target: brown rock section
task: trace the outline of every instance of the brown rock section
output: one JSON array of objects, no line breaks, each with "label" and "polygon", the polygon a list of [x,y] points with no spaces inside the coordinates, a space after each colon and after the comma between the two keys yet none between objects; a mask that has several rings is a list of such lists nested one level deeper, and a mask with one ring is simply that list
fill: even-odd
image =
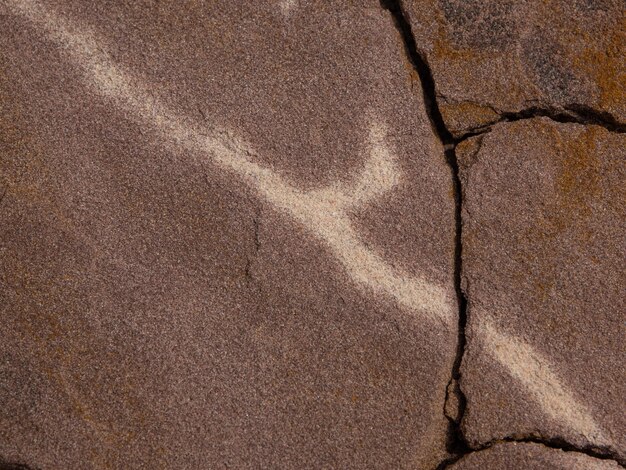
[{"label": "brown rock section", "polygon": [[119,2],[6,0],[0,3],[0,317],[0,457],[38,468],[432,468],[447,455],[444,399],[456,348],[455,304],[446,312],[454,321],[445,326],[358,286],[325,243],[230,173],[214,166],[209,154],[176,149],[176,144],[89,82],[93,63],[76,44],[62,44],[28,16],[30,11],[71,35],[86,31],[95,46],[189,124],[230,127],[256,150],[255,160],[304,190],[346,180],[359,173],[367,153],[368,129],[373,118],[387,126],[386,144],[397,159],[402,178],[394,190],[350,215],[361,240],[393,266],[428,279],[454,299],[454,206],[451,173],[427,119],[416,79],[407,68],[401,40],[388,13],[376,1],[354,7],[341,2]]},{"label": "brown rock section", "polygon": [[[626,137],[597,126],[556,123],[545,117],[495,126],[492,132],[464,141],[457,149],[463,187],[463,285],[468,298],[467,349],[463,360],[461,387],[468,401],[462,427],[471,447],[503,437],[530,436],[564,440],[577,446],[595,448],[624,459],[626,419],[622,407],[626,389],[624,362],[625,352],[624,331],[626,307],[623,291],[626,280],[622,263],[626,257],[626,216],[625,211]],[[506,372],[493,361],[494,351],[507,351],[506,345],[490,348],[481,340],[486,321],[496,324],[502,331],[533,348],[538,353],[530,364],[512,354]],[[558,411],[566,422],[549,415],[566,395],[572,397],[567,409]],[[531,386],[520,388],[520,382],[510,377],[520,373]]]},{"label": "brown rock section", "polygon": [[513,469],[536,470],[605,470],[617,469],[621,467],[614,461],[602,460],[576,452],[565,452],[561,450],[549,448],[539,444],[531,443],[504,443],[495,445],[487,449],[469,454],[448,469],[453,470],[508,470]]},{"label": "brown rock section", "polygon": [[401,0],[402,8],[412,27],[419,51],[423,54],[431,69],[437,88],[438,100],[442,116],[452,134],[457,136],[498,120],[500,115],[536,108],[558,112],[588,115],[609,121],[626,122],[626,8],[621,0]]}]

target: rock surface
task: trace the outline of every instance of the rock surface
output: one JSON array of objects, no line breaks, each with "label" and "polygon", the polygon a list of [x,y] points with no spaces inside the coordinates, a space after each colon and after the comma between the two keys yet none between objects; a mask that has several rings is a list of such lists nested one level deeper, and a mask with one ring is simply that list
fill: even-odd
[{"label": "rock surface", "polygon": [[2,200],[0,210],[0,457],[40,468],[432,468],[447,456],[444,399],[456,353],[455,214],[452,175],[427,116],[391,16],[375,1],[352,8],[341,2],[147,2],[116,2],[3,0],[0,4],[0,136]]},{"label": "rock surface", "polygon": [[485,450],[472,453],[465,457],[455,464],[450,466],[450,470],[508,470],[513,469],[536,470],[605,470],[617,469],[621,467],[614,461],[602,460],[583,454],[575,452],[565,452],[561,450],[549,448],[539,444],[529,443],[505,443],[496,445]]},{"label": "rock surface", "polygon": [[[468,302],[467,344],[463,361],[461,387],[468,401],[462,427],[472,447],[505,437],[528,436],[562,440],[583,448],[600,448],[624,458],[626,418],[621,409],[626,390],[624,379],[624,328],[625,314],[623,261],[626,257],[625,224],[626,137],[597,126],[557,123],[544,117],[495,126],[492,132],[464,141],[457,149],[463,187],[463,280]],[[491,324],[501,332],[487,341]]]},{"label": "rock surface", "polygon": [[551,109],[556,112],[591,114],[606,120],[626,123],[626,11],[621,0],[401,0],[402,7],[412,27],[418,48],[429,64],[435,81],[441,113],[450,131],[457,136],[499,120],[502,113],[514,113],[533,108]]},{"label": "rock surface", "polygon": [[188,468],[611,468],[626,465],[625,354],[626,165],[625,10],[619,1],[336,0],[182,1],[0,0],[0,407],[0,470]]}]

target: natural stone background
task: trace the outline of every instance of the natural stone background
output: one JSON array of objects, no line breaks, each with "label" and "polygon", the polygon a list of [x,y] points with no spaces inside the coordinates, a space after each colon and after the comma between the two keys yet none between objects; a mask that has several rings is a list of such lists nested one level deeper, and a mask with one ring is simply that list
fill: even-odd
[{"label": "natural stone background", "polygon": [[186,1],[0,0],[0,469],[201,469],[205,468],[608,469],[626,465],[625,372],[626,144],[626,9],[621,1],[326,0]]}]

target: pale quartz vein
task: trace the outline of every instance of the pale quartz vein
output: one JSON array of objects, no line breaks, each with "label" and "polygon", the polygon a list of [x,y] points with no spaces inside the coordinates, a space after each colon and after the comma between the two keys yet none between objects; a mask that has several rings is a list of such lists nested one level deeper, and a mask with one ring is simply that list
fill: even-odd
[{"label": "pale quartz vein", "polygon": [[[322,189],[303,191],[291,185],[276,172],[253,161],[255,152],[232,132],[223,129],[202,127],[182,118],[149,93],[139,79],[122,71],[104,50],[103,43],[90,32],[60,17],[34,0],[5,0],[13,14],[23,16],[45,32],[83,72],[87,84],[100,94],[110,99],[130,116],[159,133],[164,141],[181,147],[190,152],[207,156],[213,164],[235,174],[253,188],[277,209],[290,215],[323,242],[340,262],[356,284],[377,294],[393,298],[406,310],[416,316],[439,322],[442,328],[456,328],[455,303],[449,291],[425,279],[395,268],[362,242],[352,226],[348,216],[349,210],[366,203],[392,189],[400,179],[399,169],[385,142],[385,128],[373,118],[370,126],[369,145],[370,155],[358,177],[350,184],[334,184]],[[527,343],[501,331],[491,319],[485,317],[478,320],[477,335],[484,348],[530,395],[547,416],[581,434],[595,445],[610,445],[606,435],[595,422],[585,405],[579,402],[558,377],[549,361]]]}]

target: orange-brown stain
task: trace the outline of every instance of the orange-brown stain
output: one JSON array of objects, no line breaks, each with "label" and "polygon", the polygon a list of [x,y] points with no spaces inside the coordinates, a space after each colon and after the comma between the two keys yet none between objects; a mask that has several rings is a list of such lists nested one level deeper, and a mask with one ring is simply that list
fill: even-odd
[{"label": "orange-brown stain", "polygon": [[624,109],[626,105],[626,9],[624,13],[616,26],[612,29],[611,34],[605,36],[600,40],[585,33],[584,38],[585,47],[573,58],[573,66],[584,76],[589,76],[596,85],[599,93],[599,102],[602,109],[612,110],[617,107],[617,111]]},{"label": "orange-brown stain", "polygon": [[[536,300],[540,302],[547,302],[556,285],[558,274],[562,271],[561,260],[553,255],[553,251],[559,246],[563,237],[574,238],[579,246],[584,246],[592,241],[593,231],[589,224],[589,220],[593,215],[593,201],[602,196],[602,173],[598,147],[605,130],[596,126],[581,127],[579,132],[564,134],[551,125],[542,122],[542,143],[536,150],[556,157],[553,162],[546,161],[545,166],[554,168],[554,196],[544,199],[545,208],[537,214],[534,224],[520,234],[520,247],[528,247],[516,250],[513,256],[518,266],[523,267],[517,274],[520,282],[529,283],[533,286]],[[551,331],[557,328],[547,317],[544,326]]]},{"label": "orange-brown stain", "polygon": [[463,101],[458,103],[448,103],[444,102],[440,104],[441,114],[449,128],[453,130],[457,129],[460,130],[470,128],[475,128],[490,124],[499,120],[499,115],[492,107],[468,101]]},{"label": "orange-brown stain", "polygon": [[[80,372],[90,370],[88,362],[100,340],[89,333],[91,329],[82,319],[81,295],[72,285],[77,279],[59,263],[52,266],[37,266],[27,258],[28,254],[16,248],[11,248],[4,251],[1,261],[0,281],[7,289],[11,315],[3,321],[13,323],[16,336],[31,344],[30,351],[40,372],[52,389],[61,390],[74,415],[95,430],[91,459],[97,468],[114,468],[113,460],[105,455],[111,453],[111,449],[127,447],[138,438],[131,427],[143,427],[146,421],[141,404],[134,391],[138,386],[128,377],[119,383],[120,389],[113,394],[124,404],[131,416],[129,427],[116,422],[110,414],[107,405],[89,397],[95,386],[107,387],[105,383],[86,383]],[[22,106],[12,89],[6,69],[0,58],[0,191],[5,191],[10,201],[3,203],[19,204],[23,211],[42,219],[41,229],[65,236],[81,231],[55,200],[55,195],[45,188],[45,183],[55,178],[44,153],[28,129],[31,124],[22,111]],[[120,359],[111,357],[110,365],[119,363]],[[32,245],[35,251],[42,247]],[[108,376],[115,375],[112,368]]]}]

